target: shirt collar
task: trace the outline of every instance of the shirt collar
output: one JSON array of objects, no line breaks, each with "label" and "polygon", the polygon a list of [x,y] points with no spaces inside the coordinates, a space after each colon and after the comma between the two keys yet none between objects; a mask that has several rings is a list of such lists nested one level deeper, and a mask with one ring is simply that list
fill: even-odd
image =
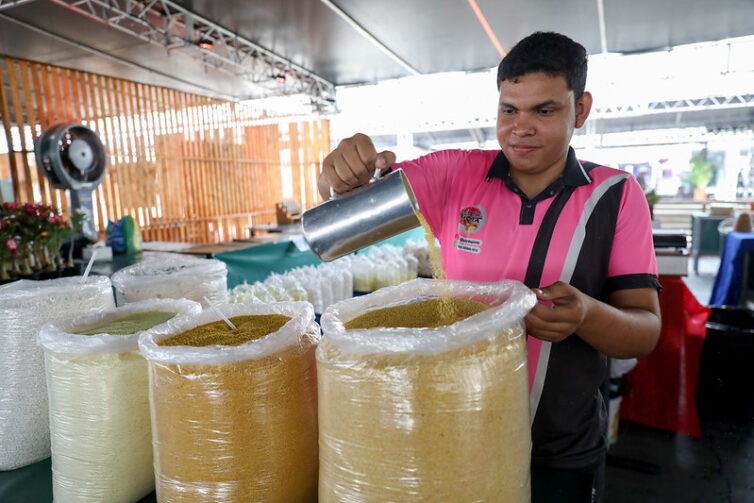
[{"label": "shirt collar", "polygon": [[[578,186],[590,184],[592,180],[586,170],[577,158],[573,148],[569,146],[565,168],[560,178],[565,186]],[[489,181],[493,178],[498,178],[504,181],[510,180],[510,167],[509,162],[501,150],[494,160],[486,176],[486,180]]]}]

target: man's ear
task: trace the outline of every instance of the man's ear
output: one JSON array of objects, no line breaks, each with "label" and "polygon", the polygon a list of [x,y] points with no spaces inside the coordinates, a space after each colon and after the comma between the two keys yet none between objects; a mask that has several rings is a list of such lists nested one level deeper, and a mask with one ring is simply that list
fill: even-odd
[{"label": "man's ear", "polygon": [[589,115],[593,102],[593,98],[590,92],[586,91],[582,95],[580,99],[576,102],[575,107],[575,128],[579,128],[582,127]]}]

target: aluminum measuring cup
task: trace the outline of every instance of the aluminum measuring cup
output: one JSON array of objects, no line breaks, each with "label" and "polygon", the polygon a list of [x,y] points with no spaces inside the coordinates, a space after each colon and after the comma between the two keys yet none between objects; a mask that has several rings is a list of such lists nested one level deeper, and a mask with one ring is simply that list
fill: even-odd
[{"label": "aluminum measuring cup", "polygon": [[402,170],[399,169],[364,186],[324,202],[304,212],[302,216],[302,224],[305,238],[314,254],[324,261],[330,261],[420,225],[417,215],[418,205],[408,180]]}]

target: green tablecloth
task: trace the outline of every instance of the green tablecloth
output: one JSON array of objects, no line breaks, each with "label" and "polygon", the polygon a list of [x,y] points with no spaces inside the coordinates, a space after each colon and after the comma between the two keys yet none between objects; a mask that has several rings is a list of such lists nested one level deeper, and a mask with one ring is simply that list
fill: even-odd
[{"label": "green tablecloth", "polygon": [[[281,273],[299,266],[316,265],[322,262],[310,250],[300,251],[292,241],[288,240],[275,243],[270,243],[214,254],[213,257],[226,263],[228,270],[228,288],[231,289],[245,281],[250,284],[256,281],[264,281],[272,272]],[[408,238],[417,241],[423,237],[423,229],[418,227],[382,241],[372,246],[380,246],[386,244],[392,244],[396,246],[404,246]],[[358,253],[368,252],[369,247]]]},{"label": "green tablecloth", "polygon": [[[0,471],[0,502],[5,503],[49,503],[53,502],[52,489],[52,483],[51,460],[48,458],[37,463],[11,471]],[[156,494],[153,492],[142,499],[137,503],[157,503]]]},{"label": "green tablecloth", "polygon": [[52,502],[51,462],[49,458],[32,465],[9,471],[0,471],[0,500],[4,503],[43,503]]}]

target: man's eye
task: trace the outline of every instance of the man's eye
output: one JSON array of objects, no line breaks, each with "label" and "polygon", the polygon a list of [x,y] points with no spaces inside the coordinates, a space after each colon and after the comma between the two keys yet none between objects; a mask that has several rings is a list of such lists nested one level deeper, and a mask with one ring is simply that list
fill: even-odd
[{"label": "man's eye", "polygon": [[515,110],[511,108],[504,107],[500,109],[500,113],[503,115],[511,115],[515,113]]},{"label": "man's eye", "polygon": [[540,115],[550,115],[555,111],[552,109],[544,108],[539,110]]}]

